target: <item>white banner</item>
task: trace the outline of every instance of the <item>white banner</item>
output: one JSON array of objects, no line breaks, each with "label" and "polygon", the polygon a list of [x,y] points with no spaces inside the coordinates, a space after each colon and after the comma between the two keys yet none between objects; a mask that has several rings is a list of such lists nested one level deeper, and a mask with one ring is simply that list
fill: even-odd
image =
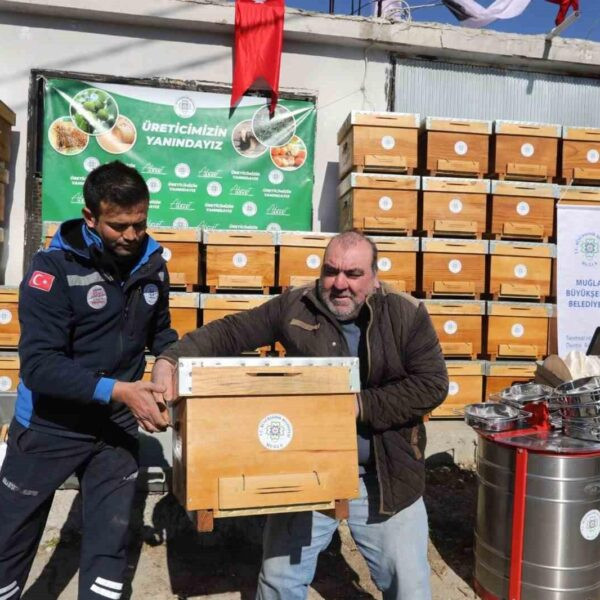
[{"label": "white banner", "polygon": [[559,203],[557,209],[557,301],[558,323],[558,352],[561,357],[574,350],[585,353],[595,329],[600,323],[600,206],[578,205],[563,205]]}]

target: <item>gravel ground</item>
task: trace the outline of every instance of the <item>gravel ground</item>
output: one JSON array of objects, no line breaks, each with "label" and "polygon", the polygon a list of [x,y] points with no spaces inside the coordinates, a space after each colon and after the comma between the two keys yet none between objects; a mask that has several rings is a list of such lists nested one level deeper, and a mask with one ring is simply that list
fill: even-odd
[{"label": "gravel ground", "polygon": [[[123,596],[123,600],[168,600],[176,598],[234,600],[250,600],[254,598],[255,584],[260,564],[260,519],[238,519],[216,520],[216,530],[210,534],[197,534],[184,512],[171,495],[138,495],[132,526],[133,533],[129,551],[130,587]],[[476,479],[472,471],[449,465],[429,468],[426,500],[430,523],[430,539],[429,552],[434,600],[465,600],[477,598],[472,588],[473,552],[472,544],[476,498]],[[27,600],[77,600],[77,569],[80,540],[80,503],[77,491],[61,490],[57,495],[23,598]],[[328,549],[321,555],[315,579],[309,595],[309,600],[381,599],[381,595],[371,582],[366,565],[351,539],[348,529],[343,523]]]}]

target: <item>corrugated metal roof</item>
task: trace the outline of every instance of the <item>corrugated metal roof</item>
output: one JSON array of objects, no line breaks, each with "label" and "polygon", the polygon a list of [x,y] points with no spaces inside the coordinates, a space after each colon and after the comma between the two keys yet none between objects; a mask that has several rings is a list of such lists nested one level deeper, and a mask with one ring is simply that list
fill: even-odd
[{"label": "corrugated metal roof", "polygon": [[590,127],[600,127],[600,79],[554,75],[542,73],[441,62],[398,59],[396,69],[395,102],[394,110],[402,112],[417,112],[424,116],[431,116],[495,120],[500,119]]}]

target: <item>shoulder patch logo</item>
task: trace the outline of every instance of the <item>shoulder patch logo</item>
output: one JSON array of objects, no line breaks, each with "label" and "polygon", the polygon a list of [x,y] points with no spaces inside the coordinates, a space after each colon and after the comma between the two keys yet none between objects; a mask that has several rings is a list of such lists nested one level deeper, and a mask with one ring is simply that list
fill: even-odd
[{"label": "shoulder patch logo", "polygon": [[48,293],[51,289],[55,278],[55,276],[41,271],[34,271],[31,276],[29,280],[28,285],[33,288],[41,290]]}]

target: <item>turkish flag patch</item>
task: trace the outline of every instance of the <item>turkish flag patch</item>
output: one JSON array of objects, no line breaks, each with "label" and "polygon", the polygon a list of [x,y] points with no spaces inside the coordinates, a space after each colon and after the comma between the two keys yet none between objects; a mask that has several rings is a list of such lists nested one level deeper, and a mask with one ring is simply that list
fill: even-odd
[{"label": "turkish flag patch", "polygon": [[34,271],[32,274],[28,284],[30,287],[38,289],[47,292],[51,290],[53,283],[55,279],[55,276],[41,271]]}]

